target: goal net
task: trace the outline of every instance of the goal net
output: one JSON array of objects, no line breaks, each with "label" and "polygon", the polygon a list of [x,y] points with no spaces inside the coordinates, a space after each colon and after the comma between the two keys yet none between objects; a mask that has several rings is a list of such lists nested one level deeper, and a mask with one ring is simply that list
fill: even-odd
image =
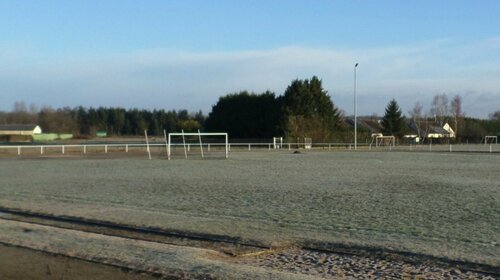
[{"label": "goal net", "polygon": [[497,144],[498,139],[497,138],[499,137],[495,136],[485,136],[484,140],[484,144]]},{"label": "goal net", "polygon": [[228,133],[188,133],[182,132],[180,133],[169,133],[167,143],[167,155],[169,160],[172,158],[228,158],[229,152]]},{"label": "goal net", "polygon": [[376,147],[385,146],[395,146],[395,137],[393,136],[376,136],[375,141],[376,139]]}]

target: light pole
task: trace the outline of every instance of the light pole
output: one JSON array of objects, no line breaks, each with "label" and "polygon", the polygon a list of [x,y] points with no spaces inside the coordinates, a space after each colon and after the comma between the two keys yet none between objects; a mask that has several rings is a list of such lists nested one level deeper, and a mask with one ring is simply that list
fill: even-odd
[{"label": "light pole", "polygon": [[354,150],[357,150],[357,105],[356,88],[356,71],[358,64],[357,62],[354,67]]}]

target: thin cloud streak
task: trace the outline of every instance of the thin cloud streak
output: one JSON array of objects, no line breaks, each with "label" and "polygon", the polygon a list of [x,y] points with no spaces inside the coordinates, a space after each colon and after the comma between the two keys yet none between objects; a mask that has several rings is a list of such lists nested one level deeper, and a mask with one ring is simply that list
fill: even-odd
[{"label": "thin cloud streak", "polygon": [[464,108],[469,116],[483,117],[500,108],[500,72],[498,66],[500,59],[496,54],[500,45],[500,38],[490,38],[485,40],[466,44],[447,39],[423,43],[418,45],[354,50],[295,47],[251,51],[196,53],[162,49],[139,50],[135,52],[101,55],[81,55],[53,57],[40,57],[26,48],[23,53],[0,47],[0,59],[5,62],[0,67],[0,91],[2,95],[0,110],[9,110],[15,101],[20,100],[40,105],[63,106],[118,106],[127,107],[202,110],[207,113],[221,95],[242,90],[258,92],[269,90],[282,94],[288,84],[295,78],[309,78],[313,75],[320,77],[336,104],[349,114],[352,110],[353,70],[354,63],[359,62],[358,74],[359,114],[382,114],[387,102],[394,97],[406,113],[417,101],[428,106],[436,93],[458,94],[464,96]]}]

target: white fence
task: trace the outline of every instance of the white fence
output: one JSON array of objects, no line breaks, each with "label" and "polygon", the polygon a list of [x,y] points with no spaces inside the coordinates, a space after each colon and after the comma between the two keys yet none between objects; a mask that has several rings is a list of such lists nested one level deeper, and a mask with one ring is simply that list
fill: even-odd
[{"label": "white fence", "polygon": [[[147,143],[138,143],[122,144],[110,143],[108,144],[71,144],[65,145],[61,144],[49,145],[6,145],[0,146],[0,155],[24,155],[65,154],[82,154],[113,153],[120,152],[124,153],[135,152],[147,152]],[[395,151],[418,152],[469,152],[500,153],[500,145],[494,144],[417,144],[390,146],[379,146],[368,144],[358,144],[358,151]],[[228,146],[229,151],[258,151],[287,150],[304,149],[304,143],[283,143],[280,149],[275,149],[274,143],[229,143]],[[312,143],[312,150],[350,150],[354,151],[354,145],[351,143]],[[208,152],[220,151],[225,149],[225,143],[203,143],[200,147],[199,143],[186,144],[187,151],[197,150],[201,148]],[[167,143],[150,143],[149,148],[155,148],[153,152],[160,153],[167,153],[168,147]],[[171,144],[171,148],[184,151],[183,144]]]}]

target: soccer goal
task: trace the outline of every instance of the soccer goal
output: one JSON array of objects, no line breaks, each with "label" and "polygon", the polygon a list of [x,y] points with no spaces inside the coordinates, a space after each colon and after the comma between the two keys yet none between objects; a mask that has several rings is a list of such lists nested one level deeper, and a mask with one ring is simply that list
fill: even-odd
[{"label": "soccer goal", "polygon": [[383,146],[395,146],[395,137],[393,136],[376,136],[375,141],[376,139],[376,147]]},{"label": "soccer goal", "polygon": [[273,148],[276,149],[281,149],[283,145],[283,137],[273,137]]},{"label": "soccer goal", "polygon": [[167,150],[168,161],[173,157],[183,157],[187,159],[188,157],[207,158],[218,158],[222,157],[227,159],[229,155],[228,133],[203,133],[199,132],[195,133],[190,133],[183,132],[179,133],[168,133]]},{"label": "soccer goal", "polygon": [[484,140],[484,144],[497,144],[498,137],[496,136],[485,136]]},{"label": "soccer goal", "polygon": [[312,138],[305,137],[304,140],[304,149],[311,149],[312,147]]}]

